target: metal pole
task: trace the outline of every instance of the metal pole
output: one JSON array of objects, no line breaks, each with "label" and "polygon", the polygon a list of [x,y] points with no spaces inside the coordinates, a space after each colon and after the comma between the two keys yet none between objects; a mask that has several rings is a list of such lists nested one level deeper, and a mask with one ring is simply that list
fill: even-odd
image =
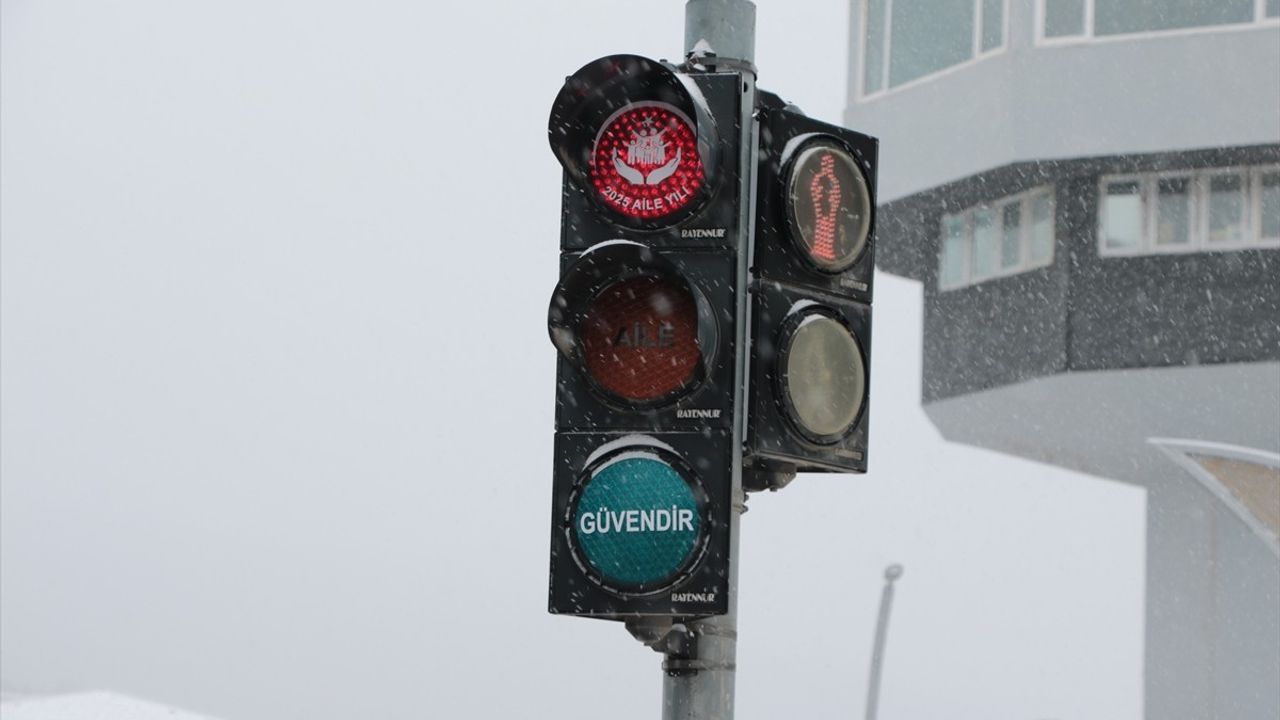
[{"label": "metal pole", "polygon": [[[663,664],[663,720],[730,720],[733,716],[737,629],[737,601],[740,518],[746,507],[742,479],[742,451],[745,423],[743,386],[746,378],[747,308],[746,277],[754,211],[754,171],[755,123],[742,122],[740,170],[745,195],[739,211],[739,249],[737,303],[737,374],[741,380],[735,390],[733,444],[732,498],[734,509],[730,516],[729,579],[729,606],[727,614],[686,623],[684,652],[666,654]],[[713,52],[718,61],[744,69],[743,119],[751,117],[754,107],[754,47],[755,5],[748,0],[690,0],[686,3],[685,56],[707,56]]]},{"label": "metal pole", "polygon": [[755,4],[747,0],[688,0],[685,9],[685,54],[714,52],[719,58],[740,61],[749,64],[754,64],[755,18]]},{"label": "metal pole", "polygon": [[902,576],[903,570],[901,565],[894,564],[887,567],[884,574],[885,584],[882,593],[873,648],[870,676],[867,695],[866,720],[876,720],[877,715],[882,666],[885,646],[887,638],[888,625],[894,592],[894,582]]}]

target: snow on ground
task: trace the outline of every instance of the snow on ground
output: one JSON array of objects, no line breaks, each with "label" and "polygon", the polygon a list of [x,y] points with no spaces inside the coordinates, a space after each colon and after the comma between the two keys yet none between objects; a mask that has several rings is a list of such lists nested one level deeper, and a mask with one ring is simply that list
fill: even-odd
[{"label": "snow on ground", "polygon": [[0,720],[213,720],[208,716],[200,715],[108,692],[88,692],[84,693],[54,696],[20,696],[6,693],[0,696]]}]

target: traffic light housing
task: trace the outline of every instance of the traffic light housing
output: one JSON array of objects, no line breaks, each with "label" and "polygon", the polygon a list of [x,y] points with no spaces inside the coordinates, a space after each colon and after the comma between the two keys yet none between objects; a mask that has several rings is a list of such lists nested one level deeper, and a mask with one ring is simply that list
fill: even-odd
[{"label": "traffic light housing", "polygon": [[567,78],[552,107],[549,123],[550,146],[563,168],[560,277],[548,310],[548,331],[558,352],[549,603],[550,612],[615,619],[655,616],[699,617],[727,613],[732,475],[742,453],[733,440],[739,371],[740,248],[746,244],[742,209],[750,198],[743,143],[747,90],[740,72],[688,72],[637,55],[614,55],[594,61]]},{"label": "traffic light housing", "polygon": [[796,472],[866,472],[877,141],[873,137],[809,118],[771,93],[760,92],[757,113],[759,128],[755,227],[750,273],[751,308],[750,403],[746,433],[747,479],[763,478],[752,490],[783,484]]}]

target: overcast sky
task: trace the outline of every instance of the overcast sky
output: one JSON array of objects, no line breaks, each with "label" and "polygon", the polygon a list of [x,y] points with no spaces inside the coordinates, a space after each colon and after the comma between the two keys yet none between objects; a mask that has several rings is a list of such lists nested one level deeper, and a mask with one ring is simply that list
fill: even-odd
[{"label": "overcast sky", "polygon": [[[660,659],[612,623],[546,614],[554,362],[544,316],[557,271],[560,170],[546,144],[546,114],[564,77],[592,58],[621,51],[675,59],[682,51],[683,4],[598,0],[554,3],[86,2],[3,0],[0,34],[0,687],[38,693],[104,688],[235,720],[440,717],[653,718],[660,712]],[[870,469],[866,476],[802,476],[781,493],[752,497],[742,528],[738,718],[860,718],[883,566],[902,562],[881,700],[881,718],[1134,719],[1141,717],[1144,525],[1142,490],[943,442],[920,409],[920,285],[880,274],[876,281]],[[839,123],[845,102],[848,6],[838,0],[760,0],[757,47],[760,83],[822,119]]]}]

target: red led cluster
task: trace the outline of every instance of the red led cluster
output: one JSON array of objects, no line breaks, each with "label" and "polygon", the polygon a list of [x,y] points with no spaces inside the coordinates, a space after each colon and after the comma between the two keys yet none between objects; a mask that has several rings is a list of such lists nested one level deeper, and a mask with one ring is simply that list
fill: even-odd
[{"label": "red led cluster", "polygon": [[697,316],[696,303],[689,289],[669,279],[643,276],[617,282],[605,289],[592,301],[579,332],[586,369],[600,387],[623,400],[642,403],[660,400],[688,386],[695,378],[701,354],[697,336]]},{"label": "red led cluster", "polygon": [[834,170],[836,158],[829,151],[820,155],[820,169],[810,181],[809,191],[815,218],[812,246],[810,251],[815,258],[831,263],[836,261],[835,245],[838,217],[842,203],[842,190],[840,181]]},{"label": "red led cluster", "polygon": [[662,218],[684,208],[695,199],[704,182],[705,171],[698,149],[696,132],[687,120],[670,106],[653,103],[630,105],[608,121],[596,140],[592,158],[591,179],[602,202],[611,209],[625,216],[645,220]]}]

